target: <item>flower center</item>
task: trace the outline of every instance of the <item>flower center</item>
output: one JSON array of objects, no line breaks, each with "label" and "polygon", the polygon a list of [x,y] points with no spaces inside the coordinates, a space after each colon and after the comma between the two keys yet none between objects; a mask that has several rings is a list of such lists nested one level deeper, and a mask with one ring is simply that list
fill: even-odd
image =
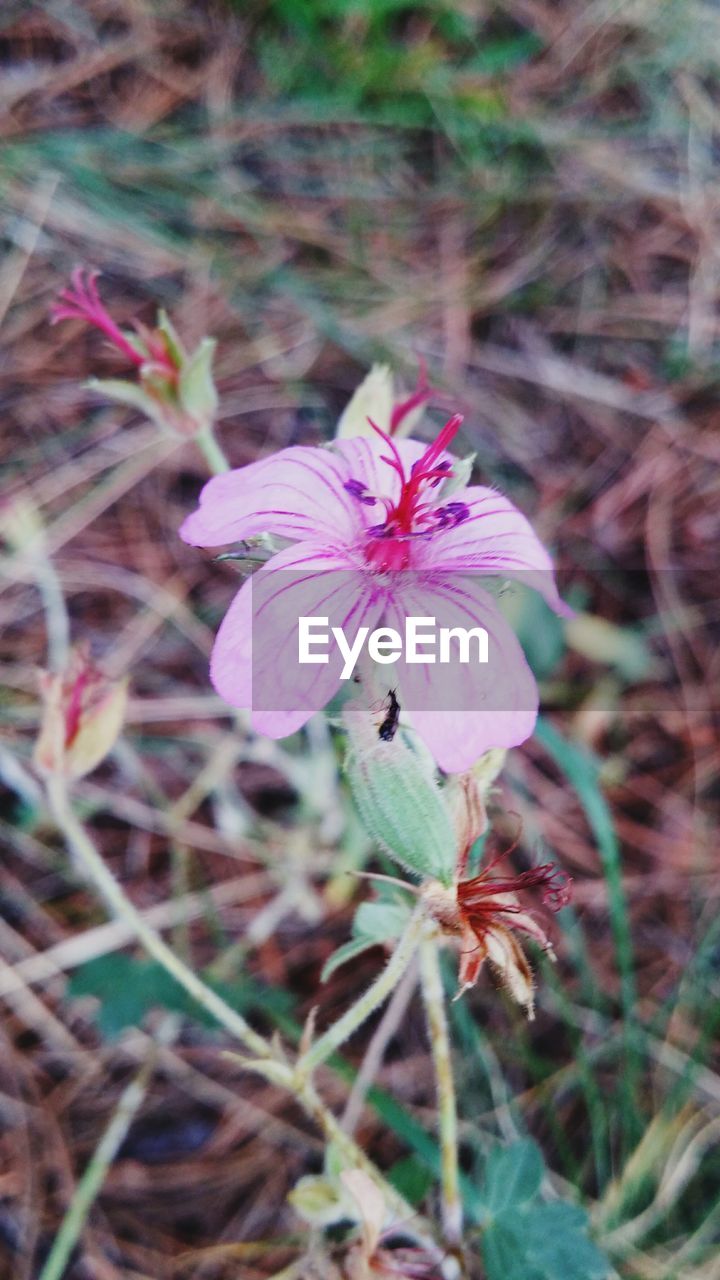
[{"label": "flower center", "polygon": [[437,438],[411,467],[407,474],[396,443],[371,420],[370,425],[385,442],[390,452],[380,458],[400,479],[400,492],[396,501],[369,493],[366,486],[356,478],[345,482],[345,490],[363,505],[373,506],[379,503],[386,509],[383,522],[368,527],[365,552],[368,562],[380,570],[404,569],[410,565],[412,541],[418,538],[429,538],[439,531],[456,526],[468,517],[470,511],[464,502],[454,501],[440,504],[429,494],[452,475],[452,465],[448,460],[439,461],[440,457],[455,436],[463,420],[461,415],[454,415],[441,430]]}]

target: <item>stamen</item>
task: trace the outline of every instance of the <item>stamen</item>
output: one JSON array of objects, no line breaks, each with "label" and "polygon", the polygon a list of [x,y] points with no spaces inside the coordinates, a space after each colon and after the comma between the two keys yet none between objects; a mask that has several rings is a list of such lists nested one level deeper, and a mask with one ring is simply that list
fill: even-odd
[{"label": "stamen", "polygon": [[[554,911],[558,911],[570,902],[572,879],[553,863],[547,863],[507,878],[488,877],[487,871],[471,880],[462,882],[458,886],[458,898],[466,909],[482,909],[483,898],[491,898],[508,893],[516,893],[535,888],[543,887],[542,903]],[[498,907],[493,909],[501,910],[505,908]]]},{"label": "stamen", "polygon": [[390,458],[383,456],[381,460],[385,462],[390,466],[397,471],[403,485],[405,484],[405,473],[402,461],[394,441],[368,416],[368,422],[371,427],[386,443],[391,449],[392,457]]},{"label": "stamen", "polygon": [[[396,501],[381,497],[386,509],[385,523],[372,525],[366,532],[369,539],[392,541],[396,546],[381,550],[376,540],[366,547],[368,559],[380,570],[404,569],[410,566],[410,550],[406,544],[415,539],[428,539],[441,530],[454,527],[469,516],[469,507],[458,500],[435,507],[423,497],[429,489],[434,489],[452,473],[452,461],[439,457],[457,432],[463,419],[461,415],[454,415],[444,426],[437,438],[411,466],[409,476],[405,471],[401,456],[393,440],[368,417],[370,426],[388,446],[389,454],[382,454],[380,459],[400,477],[400,492]],[[369,503],[364,484],[351,479],[344,487],[359,501]]]},{"label": "stamen", "polygon": [[378,500],[371,496],[368,491],[366,486],[359,480],[352,478],[344,483],[343,487],[350,495],[365,505],[374,506]]},{"label": "stamen", "polygon": [[433,388],[428,384],[426,362],[421,358],[415,390],[403,401],[396,404],[392,412],[389,431],[390,436],[395,435],[403,419],[414,409],[428,400],[433,393]]}]

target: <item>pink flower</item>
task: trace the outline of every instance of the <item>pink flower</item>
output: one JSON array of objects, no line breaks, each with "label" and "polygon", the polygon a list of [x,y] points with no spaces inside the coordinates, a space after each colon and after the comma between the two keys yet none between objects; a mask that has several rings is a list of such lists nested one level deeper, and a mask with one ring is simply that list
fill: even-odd
[{"label": "pink flower", "polygon": [[252,709],[253,727],[273,738],[293,733],[330,700],[340,687],[341,657],[331,654],[324,665],[298,666],[298,617],[323,616],[351,637],[361,626],[403,629],[406,616],[442,618],[443,625],[486,628],[489,638],[489,661],[442,667],[400,662],[382,670],[439,766],[448,772],[465,771],[489,748],[515,746],[531,735],[537,715],[537,688],[518,641],[478,574],[518,577],[539,590],[558,613],[566,612],[554,584],[550,557],[527,521],[505,497],[489,487],[452,485],[455,459],[446,451],[463,420],[455,415],[429,447],[411,439],[396,441],[377,429],[377,436],[337,440],[331,448],[292,447],[244,468],[213,478],[203,489],[198,510],[183,523],[180,536],[195,546],[218,546],[268,533],[290,541],[241,588],[221,625],[212,655],[211,679],[218,692],[232,705]]}]

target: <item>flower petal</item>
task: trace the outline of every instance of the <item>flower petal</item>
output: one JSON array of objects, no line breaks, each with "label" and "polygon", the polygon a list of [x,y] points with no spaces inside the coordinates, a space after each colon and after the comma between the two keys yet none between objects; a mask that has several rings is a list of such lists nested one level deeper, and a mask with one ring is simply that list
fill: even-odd
[{"label": "flower petal", "polygon": [[360,626],[375,627],[384,603],[369,576],[355,571],[341,554],[305,542],[280,552],[243,585],[219,628],[211,660],[211,680],[218,693],[233,706],[251,709],[253,728],[276,739],[293,733],[329,702],[340,686],[343,660],[338,647],[330,641],[327,663],[300,664],[299,659],[299,617],[327,617],[329,627],[342,627],[350,644]]},{"label": "flower petal", "polygon": [[525,1009],[528,1019],[534,1020],[534,981],[531,968],[522,948],[509,930],[500,925],[492,925],[485,930],[484,937],[488,960],[512,998]]},{"label": "flower petal", "polygon": [[201,491],[199,509],[186,519],[179,532],[184,540],[196,546],[215,546],[234,542],[266,532],[295,541],[310,540],[332,545],[346,545],[354,541],[362,529],[359,504],[342,488],[347,476],[347,465],[331,451],[312,447],[298,446],[283,450],[266,459],[212,478]]},{"label": "flower petal", "polygon": [[465,503],[469,510],[468,516],[454,527],[438,532],[424,544],[418,557],[418,566],[440,568],[461,573],[496,574],[518,578],[541,593],[552,608],[561,616],[573,616],[573,611],[560,598],[555,585],[551,558],[524,515],[501,493],[485,486],[470,486],[453,494],[454,501]]},{"label": "flower petal", "polygon": [[399,660],[395,677],[401,707],[409,712],[411,722],[441,768],[448,772],[465,772],[489,749],[519,745],[531,735],[537,718],[538,696],[536,684],[517,638],[488,593],[470,578],[424,581],[421,575],[404,574],[386,614],[388,623],[404,634],[406,616],[435,618],[435,627],[484,628],[488,634],[488,663],[479,663],[471,640],[470,662],[462,663],[456,658],[449,664],[414,664]]},{"label": "flower petal", "polygon": [[481,935],[475,933],[470,926],[466,924],[462,933],[460,947],[460,959],[458,975],[458,990],[454,998],[459,999],[465,991],[475,986],[484,962],[487,956],[487,948]]}]

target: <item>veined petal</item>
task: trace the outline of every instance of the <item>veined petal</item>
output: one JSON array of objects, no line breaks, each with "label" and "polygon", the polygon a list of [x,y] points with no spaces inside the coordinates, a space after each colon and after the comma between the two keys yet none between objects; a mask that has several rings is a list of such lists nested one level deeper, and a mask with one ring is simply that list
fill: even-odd
[{"label": "veined petal", "polygon": [[470,486],[453,494],[454,499],[468,506],[468,515],[458,524],[438,532],[424,546],[418,556],[418,567],[436,567],[448,571],[516,577],[541,593],[552,608],[561,616],[573,616],[573,611],[561,600],[555,585],[551,558],[524,515],[501,493],[484,486]]},{"label": "veined petal", "polygon": [[328,662],[304,664],[299,662],[299,618],[328,618],[327,629],[341,626],[350,644],[360,626],[375,627],[383,607],[383,598],[369,576],[356,571],[342,554],[305,542],[280,552],[243,585],[225,617],[217,635],[211,661],[211,680],[218,693],[233,706],[251,709],[253,728],[275,739],[293,733],[332,698],[341,683],[342,655],[332,639],[327,647]]},{"label": "veined petal", "polygon": [[328,545],[350,545],[362,529],[359,504],[342,487],[348,475],[345,463],[331,451],[298,445],[284,450],[270,457],[212,478],[201,491],[199,508],[185,520],[180,532],[185,541],[198,546],[216,546],[237,541],[266,532],[295,541],[311,540]]},{"label": "veined petal", "polygon": [[522,948],[509,930],[500,925],[492,925],[485,930],[483,938],[488,960],[513,999],[525,1009],[529,1020],[534,1020],[534,982],[531,968]]},{"label": "veined petal", "polygon": [[519,745],[532,734],[537,716],[538,696],[536,684],[517,638],[488,593],[470,578],[425,581],[421,575],[403,575],[386,613],[388,624],[403,633],[407,616],[434,618],[436,628],[484,628],[488,634],[488,663],[479,663],[472,639],[470,662],[412,664],[401,658],[393,676],[402,708],[409,712],[411,722],[441,768],[448,772],[465,772],[489,749]]}]

